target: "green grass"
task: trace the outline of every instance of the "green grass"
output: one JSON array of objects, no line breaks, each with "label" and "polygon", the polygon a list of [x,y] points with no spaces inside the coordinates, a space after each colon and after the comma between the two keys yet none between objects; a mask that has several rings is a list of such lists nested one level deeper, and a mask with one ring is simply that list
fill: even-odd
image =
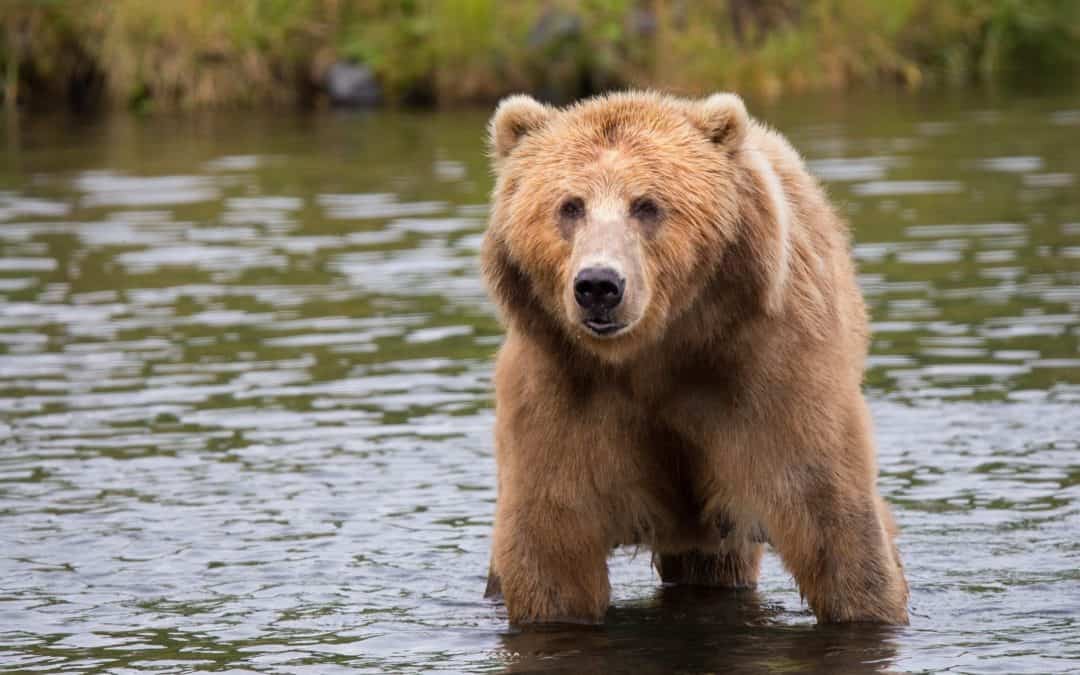
[{"label": "green grass", "polygon": [[1065,0],[514,0],[0,0],[0,67],[5,101],[35,106],[99,102],[142,110],[323,103],[320,83],[327,68],[338,59],[360,60],[374,68],[390,103],[460,104],[489,101],[512,91],[530,91],[559,101],[617,86],[655,87],[689,94],[730,88],[767,95],[858,86],[962,86],[1001,82],[1073,84],[1080,69],[1080,1]]}]

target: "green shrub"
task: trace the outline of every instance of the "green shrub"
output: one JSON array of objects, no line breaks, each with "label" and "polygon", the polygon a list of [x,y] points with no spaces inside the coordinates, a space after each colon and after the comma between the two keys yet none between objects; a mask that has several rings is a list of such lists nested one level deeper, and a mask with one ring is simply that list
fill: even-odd
[{"label": "green shrub", "polygon": [[4,100],[46,105],[97,91],[105,101],[141,109],[319,103],[321,81],[329,65],[340,59],[364,62],[374,70],[390,103],[419,102],[449,105],[490,100],[511,91],[530,91],[560,101],[616,86],[648,86],[690,93],[732,88],[776,95],[786,91],[883,84],[953,86],[992,82],[1072,81],[1080,70],[1080,2],[1073,0],[625,0],[93,0],[1,0],[0,62]]}]

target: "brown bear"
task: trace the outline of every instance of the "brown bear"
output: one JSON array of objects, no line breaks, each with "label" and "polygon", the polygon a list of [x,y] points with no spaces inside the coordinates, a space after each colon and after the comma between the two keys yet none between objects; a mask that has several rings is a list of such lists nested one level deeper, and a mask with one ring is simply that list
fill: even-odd
[{"label": "brown bear", "polygon": [[489,592],[502,592],[511,623],[601,621],[609,602],[608,553],[619,544],[646,545],[664,582],[741,588],[755,585],[765,541],[775,548],[820,622],[906,623],[908,590],[894,539],[893,521],[875,486],[877,472],[870,416],[860,389],[868,340],[867,317],[850,256],[848,230],[794,149],[779,134],[750,119],[740,98],[728,93],[691,101],[653,93],[618,93],[555,109],[522,95],[504,99],[491,119],[490,133],[496,184],[481,256],[484,276],[507,329],[495,370],[498,487]]}]

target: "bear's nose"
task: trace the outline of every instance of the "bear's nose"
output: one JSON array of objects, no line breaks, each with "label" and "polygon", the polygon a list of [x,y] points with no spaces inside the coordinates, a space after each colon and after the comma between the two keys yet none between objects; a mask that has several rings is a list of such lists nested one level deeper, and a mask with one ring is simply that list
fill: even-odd
[{"label": "bear's nose", "polygon": [[574,282],[574,290],[575,298],[579,306],[588,311],[611,310],[618,306],[622,300],[625,282],[615,270],[607,267],[590,267],[580,271],[577,275]]}]

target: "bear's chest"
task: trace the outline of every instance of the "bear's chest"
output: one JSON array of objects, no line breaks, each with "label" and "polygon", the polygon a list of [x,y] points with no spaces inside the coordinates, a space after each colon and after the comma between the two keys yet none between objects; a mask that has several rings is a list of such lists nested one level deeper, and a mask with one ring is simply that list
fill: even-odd
[{"label": "bear's chest", "polygon": [[667,425],[679,426],[681,421],[704,410],[711,410],[718,414],[734,411],[746,402],[744,370],[735,363],[715,359],[697,358],[687,354],[687,358],[676,360],[647,360],[638,367],[628,369],[611,379],[610,386],[624,401],[625,405],[636,408],[643,414],[661,419]]}]

